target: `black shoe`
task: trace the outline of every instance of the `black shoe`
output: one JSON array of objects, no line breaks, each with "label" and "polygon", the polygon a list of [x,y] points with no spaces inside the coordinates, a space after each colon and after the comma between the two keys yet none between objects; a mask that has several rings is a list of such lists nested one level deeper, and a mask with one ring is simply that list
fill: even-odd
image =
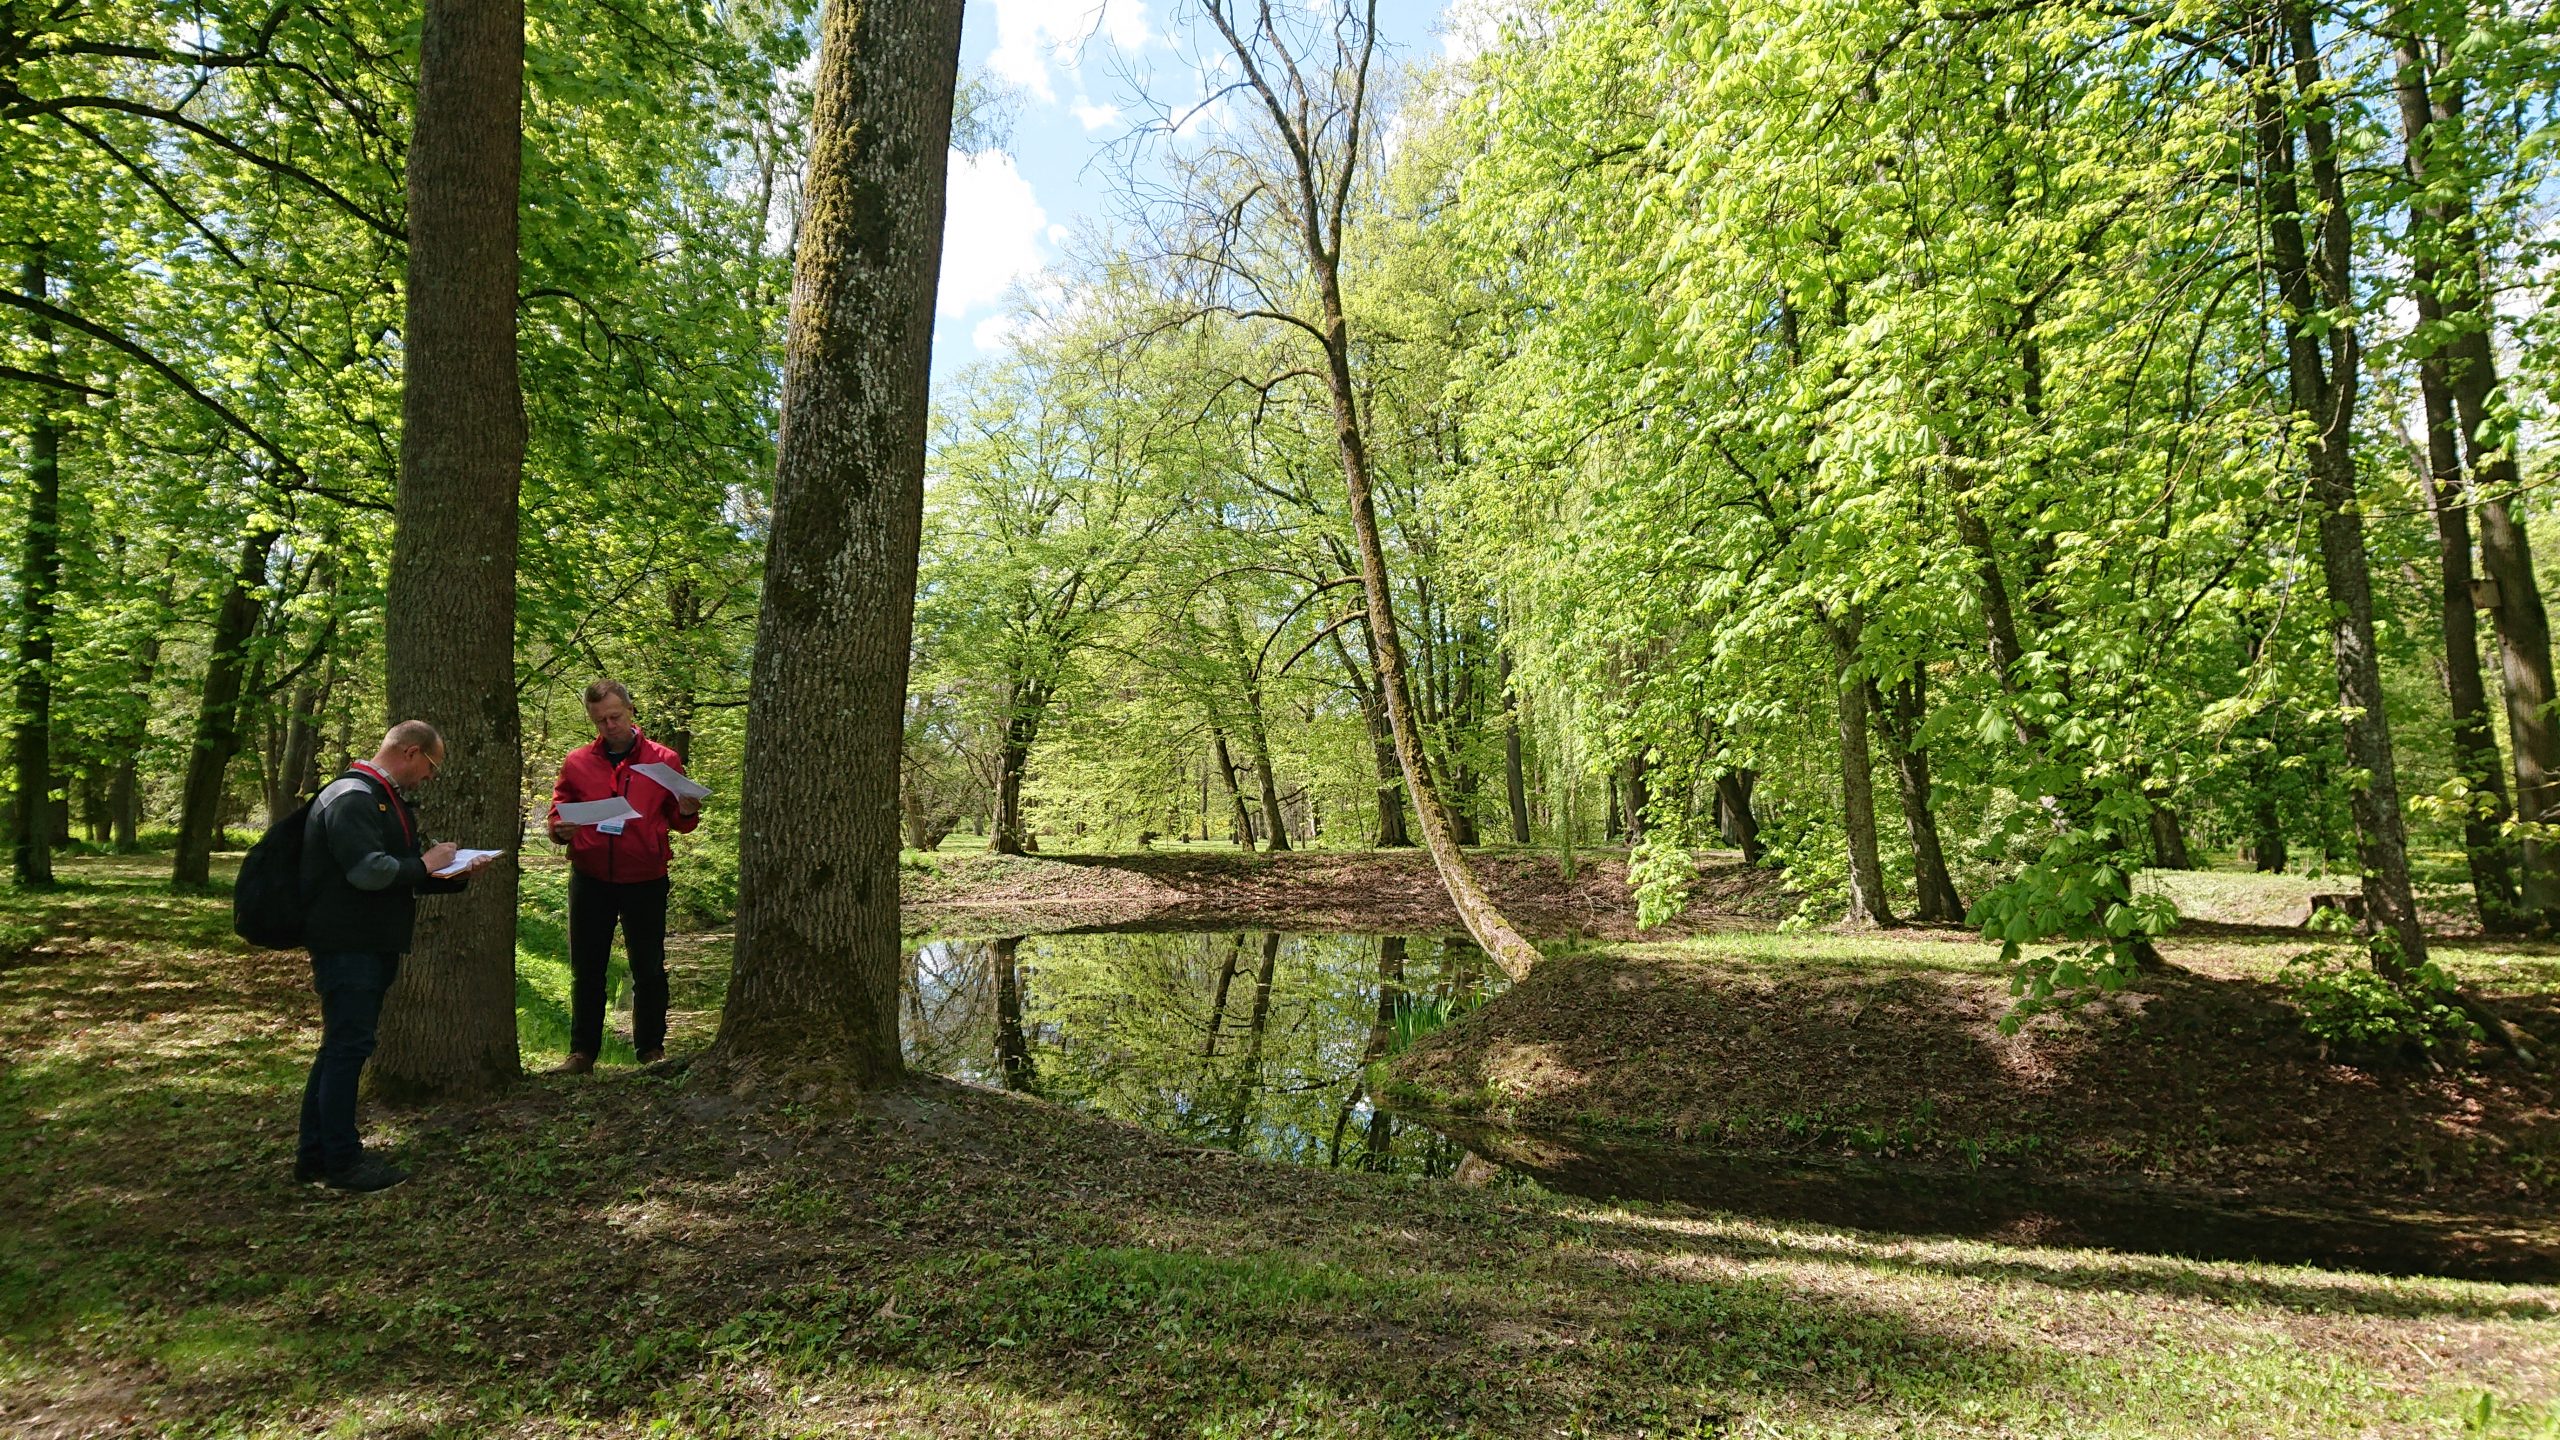
[{"label": "black shoe", "polygon": [[323,1181],[332,1189],[361,1193],[383,1190],[401,1184],[411,1177],[409,1173],[376,1156],[367,1155],[348,1169],[327,1174]]},{"label": "black shoe", "polygon": [[321,1165],[317,1162],[297,1157],[293,1169],[293,1181],[298,1184],[308,1184],[317,1183],[323,1180],[325,1173]]}]

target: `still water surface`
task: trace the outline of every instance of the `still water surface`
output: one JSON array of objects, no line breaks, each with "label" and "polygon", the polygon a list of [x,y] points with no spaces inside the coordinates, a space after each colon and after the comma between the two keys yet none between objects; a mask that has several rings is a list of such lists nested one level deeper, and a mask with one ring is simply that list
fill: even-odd
[{"label": "still water surface", "polygon": [[1465,1151],[1456,1142],[1380,1109],[1368,1093],[1367,1066],[1488,999],[1502,981],[1479,948],[1462,938],[1230,931],[1161,933],[1075,933],[923,942],[909,953],[904,1032],[911,1064],[958,1078],[1030,1092],[1134,1122],[1196,1144],[1300,1163],[1433,1175],[1453,1173]]}]

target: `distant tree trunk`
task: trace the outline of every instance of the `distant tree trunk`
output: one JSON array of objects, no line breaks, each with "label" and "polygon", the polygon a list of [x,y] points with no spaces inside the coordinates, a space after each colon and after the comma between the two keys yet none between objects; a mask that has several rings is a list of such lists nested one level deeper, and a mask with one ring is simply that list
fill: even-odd
[{"label": "distant tree trunk", "polygon": [[1283,813],[1267,744],[1260,734],[1258,724],[1252,737],[1255,767],[1260,793],[1260,803],[1266,831],[1264,849],[1270,853],[1286,852],[1291,848],[1286,821]]},{"label": "distant tree trunk", "polygon": [[1520,724],[1516,697],[1510,684],[1511,666],[1507,648],[1499,659],[1499,679],[1503,694],[1506,792],[1513,843],[1523,845],[1531,843],[1532,837],[1526,787]]},{"label": "distant tree trunk", "polygon": [[1850,896],[1844,923],[1854,926],[1891,926],[1894,922],[1885,894],[1876,833],[1865,682],[1854,673],[1859,644],[1855,618],[1835,618],[1825,613],[1819,618],[1835,653],[1835,695],[1842,783],[1844,839],[1848,853]]},{"label": "distant tree trunk", "polygon": [[[15,701],[18,719],[14,737],[13,875],[20,886],[51,886],[54,882],[48,798],[51,772],[54,627],[60,584],[60,453],[65,431],[57,396],[45,390],[35,396],[29,447],[29,483],[19,582],[19,612]],[[23,269],[26,294],[40,302],[48,300],[49,278],[46,249],[40,244],[33,249]],[[37,318],[30,327],[44,374],[59,373],[51,322]]]},{"label": "distant tree trunk", "polygon": [[[2279,8],[2292,80],[2289,93],[2277,83],[2275,46],[2265,38],[2252,42],[2268,72],[2254,94],[2255,119],[2266,201],[2269,260],[2282,302],[2291,406],[2311,429],[2308,460],[2330,613],[2332,646],[2348,762],[2368,778],[2351,789],[2368,922],[2397,939],[2397,953],[2376,950],[2376,966],[2396,976],[2424,963],[2428,953],[2411,892],[2401,807],[2375,641],[2372,592],[2351,440],[2362,354],[2353,317],[2351,216],[2341,176],[2313,19],[2299,0],[2288,0]],[[2298,105],[2318,224],[2317,247],[2305,236],[2292,116]]]},{"label": "distant tree trunk", "polygon": [[288,815],[303,798],[315,792],[323,716],[338,677],[339,663],[332,653],[317,672],[308,672],[295,684],[266,796],[269,821]]},{"label": "distant tree trunk", "polygon": [[996,1041],[1000,1070],[1006,1089],[1025,1093],[1033,1089],[1036,1075],[1022,1020],[1022,1001],[1017,952],[1022,936],[998,938],[991,943],[991,958],[995,973]]},{"label": "distant tree trunk", "polygon": [[258,592],[265,587],[270,553],[281,534],[268,528],[246,537],[216,614],[182,794],[178,843],[173,863],[172,884],[184,888],[202,888],[210,883],[210,857],[221,824],[223,795],[230,766],[239,749],[243,690],[249,648],[262,607]]},{"label": "distant tree trunk", "polygon": [[1606,778],[1606,812],[1604,822],[1604,840],[1613,843],[1619,841],[1627,831],[1621,804],[1620,775],[1613,769]]},{"label": "distant tree trunk", "polygon": [[1631,847],[1643,843],[1647,828],[1647,810],[1651,799],[1647,776],[1646,751],[1640,747],[1627,761],[1622,771],[1626,795],[1625,828],[1626,839]]},{"label": "distant tree trunk", "polygon": [[2179,814],[2165,799],[2156,798],[2151,801],[2149,820],[2154,868],[2180,871],[2193,869]]},{"label": "distant tree trunk", "polygon": [[1402,798],[1402,777],[1383,704],[1373,683],[1336,635],[1331,642],[1361,703],[1364,720],[1370,732],[1373,762],[1377,776],[1377,848],[1403,848],[1413,844],[1405,822]]},{"label": "distant tree trunk", "polygon": [[1717,824],[1726,841],[1739,850],[1746,864],[1758,864],[1766,852],[1759,839],[1759,827],[1752,809],[1751,797],[1756,784],[1756,770],[1737,768],[1718,775],[1715,782]]},{"label": "distant tree trunk", "polygon": [[961,0],[830,0],[822,18],[777,470],[754,665],[741,802],[741,889],[734,973],[709,1069],[882,1087],[903,1075],[896,1010],[899,953],[897,792],[921,515],[932,329],[961,26]]},{"label": "distant tree trunk", "polygon": [[1028,848],[1023,812],[1022,791],[1028,760],[1044,718],[1048,691],[1038,682],[1009,681],[1005,721],[999,747],[995,808],[988,851],[995,854],[1020,855]]},{"label": "distant tree trunk", "polygon": [[1223,788],[1230,804],[1232,839],[1239,848],[1251,848],[1255,838],[1253,820],[1246,806],[1231,748],[1223,729],[1213,729],[1213,749],[1215,762]]},{"label": "distant tree trunk", "polygon": [[1889,695],[1871,680],[1866,687],[1866,703],[1878,721],[1876,729],[1896,779],[1898,796],[1913,859],[1917,918],[1928,922],[1960,922],[1965,910],[1947,869],[1933,808],[1927,752],[1918,741],[1925,715],[1926,699],[1922,681],[1916,674],[1897,683]]},{"label": "distant tree trunk", "polygon": [[[517,851],[523,835],[523,752],[515,667],[519,487],[526,433],[517,358],[518,223],[524,40],[522,0],[426,0],[419,57],[415,133],[408,150],[409,247],[402,427],[393,548],[385,594],[386,702],[392,720],[426,719],[445,736],[448,763],[424,801],[427,834],[471,847]],[[520,1076],[514,984],[518,869],[505,863],[482,872],[464,892],[421,905],[414,956],[386,1001],[371,1079],[380,1096],[402,1102],[483,1093]]]},{"label": "distant tree trunk", "polygon": [[[664,733],[655,736],[676,753],[680,763],[690,769],[698,700],[692,664],[679,664],[675,677],[667,688],[659,705],[664,716]],[[670,588],[668,600],[673,635],[680,644],[691,644],[694,633],[702,628],[706,619],[700,593],[690,579],[679,579]]]}]

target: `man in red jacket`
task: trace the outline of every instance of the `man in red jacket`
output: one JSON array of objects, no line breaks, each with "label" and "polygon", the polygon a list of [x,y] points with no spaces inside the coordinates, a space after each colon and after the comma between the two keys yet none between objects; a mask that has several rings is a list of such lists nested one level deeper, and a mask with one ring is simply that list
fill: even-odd
[{"label": "man in red jacket", "polygon": [[[548,826],[552,841],[569,846],[571,864],[568,933],[572,978],[570,1053],[563,1069],[570,1074],[588,1073],[601,1050],[608,960],[616,921],[620,921],[633,984],[633,1040],[640,1064],[663,1060],[668,996],[664,941],[671,831],[691,833],[699,824],[699,797],[680,797],[636,768],[653,763],[683,771],[675,751],[648,738],[636,724],[630,691],[618,681],[602,678],[587,686],[583,696],[598,739],[569,753],[562,764]],[[597,824],[571,826],[559,815],[559,804],[603,800],[620,795],[638,815]]]}]

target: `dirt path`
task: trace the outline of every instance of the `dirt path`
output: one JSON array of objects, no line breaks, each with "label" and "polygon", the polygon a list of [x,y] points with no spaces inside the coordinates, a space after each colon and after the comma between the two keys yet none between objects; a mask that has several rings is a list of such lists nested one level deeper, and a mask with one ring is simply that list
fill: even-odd
[{"label": "dirt path", "polygon": [[[1419,851],[1299,852],[1274,855],[1166,850],[1130,855],[1013,857],[971,854],[937,855],[901,876],[909,928],[955,932],[1201,924],[1407,934],[1456,932],[1460,923],[1426,855]],[[1556,855],[1495,851],[1474,857],[1480,878],[1507,915],[1533,939],[1628,940],[1638,935],[1623,855],[1582,854],[1568,880]],[[1774,876],[1730,859],[1710,858],[1703,866],[1689,915],[1648,935],[1676,936],[1743,919],[1756,926],[1774,923],[1793,907]]]}]

